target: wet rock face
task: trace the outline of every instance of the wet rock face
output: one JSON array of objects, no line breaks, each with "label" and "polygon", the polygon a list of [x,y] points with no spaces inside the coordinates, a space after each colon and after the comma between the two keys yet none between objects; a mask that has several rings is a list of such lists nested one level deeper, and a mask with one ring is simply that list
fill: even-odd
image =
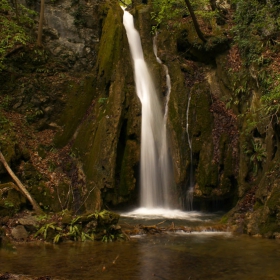
[{"label": "wet rock face", "polygon": [[73,4],[69,1],[63,1],[58,5],[53,6],[51,5],[46,5],[45,18],[45,23],[48,27],[44,31],[44,39],[48,48],[51,49],[53,54],[58,57],[64,57],[67,61],[69,67],[73,67],[74,70],[85,69],[92,69],[94,66],[98,48],[99,38],[98,14],[97,13],[98,8],[97,3],[91,2],[80,1],[76,4]]},{"label": "wet rock face", "polygon": [[[2,150],[14,170],[20,165],[18,174],[21,180],[33,189],[31,193],[41,206],[49,210],[58,211],[57,207],[62,208],[64,204],[71,208],[72,194],[68,189],[70,180],[77,211],[101,209],[104,199],[107,205],[121,203],[129,200],[136,187],[139,162],[139,141],[141,113],[140,103],[135,93],[132,68],[130,60],[128,43],[122,22],[123,13],[117,1],[60,1],[46,1],[43,40],[44,48],[28,47],[10,58],[9,64],[16,76],[5,75],[1,93],[7,97],[5,110],[20,113],[28,126],[43,132],[51,128],[48,145],[43,139],[38,141],[42,143],[37,146],[32,143],[32,154],[41,157],[40,164],[35,166],[33,160],[25,156],[24,150],[17,151],[15,136],[1,142]],[[47,179],[42,175],[46,170],[61,175],[67,180],[55,180],[62,204],[54,202],[57,198],[46,189]],[[54,145],[67,159],[62,164],[47,160],[48,166],[38,170],[38,166],[49,156]],[[27,5],[39,12],[39,1],[26,1]],[[0,165],[0,173],[6,172]]]},{"label": "wet rock face", "polygon": [[[62,0],[58,2],[54,1],[46,1],[44,16],[43,39],[44,46],[51,50],[53,55],[58,58],[62,58],[69,68],[76,71],[93,69],[95,64],[98,51],[100,37],[102,26],[102,12],[100,12],[99,8],[105,1],[85,1],[83,0],[73,1]],[[39,13],[39,5],[36,1],[34,6],[31,1],[26,1],[27,6],[30,6]]]},{"label": "wet rock face", "polygon": [[129,49],[125,32],[122,22],[123,13],[117,2],[109,4],[99,3],[99,15],[104,17],[102,23],[102,30],[100,34],[100,44],[95,67],[89,82],[84,96],[74,91],[68,97],[66,106],[62,113],[59,124],[65,128],[57,134],[56,140],[57,146],[63,146],[71,140],[74,148],[78,151],[85,177],[85,183],[89,197],[84,204],[87,210],[100,209],[105,201],[106,205],[115,205],[129,200],[136,187],[137,166],[139,161],[136,157],[139,153],[140,111],[139,101],[135,93],[132,68],[129,54]]}]

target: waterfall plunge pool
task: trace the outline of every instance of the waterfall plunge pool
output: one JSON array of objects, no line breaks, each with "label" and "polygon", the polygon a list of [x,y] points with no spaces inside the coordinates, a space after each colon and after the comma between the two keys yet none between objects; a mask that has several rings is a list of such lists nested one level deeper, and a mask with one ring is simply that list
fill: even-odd
[{"label": "waterfall plunge pool", "polygon": [[[63,243],[58,245],[39,243],[20,243],[12,249],[0,248],[0,274],[6,272],[18,274],[34,275],[34,278],[47,275],[60,277],[64,279],[87,280],[96,279],[100,280],[119,279],[124,280],[175,279],[173,280],[224,279],[254,280],[261,279],[280,279],[279,261],[280,257],[280,240],[272,240],[255,238],[223,232],[211,232],[173,233],[169,232],[164,234],[136,236],[129,241],[104,243],[97,241]],[[197,212],[190,212],[188,221],[169,216],[168,221],[184,222],[202,224],[212,224],[219,215],[213,214],[201,214]],[[120,222],[137,223],[144,220],[149,223],[154,224],[158,221],[162,221],[163,216],[154,216],[152,220],[142,214],[134,217],[131,213],[120,218]]]}]

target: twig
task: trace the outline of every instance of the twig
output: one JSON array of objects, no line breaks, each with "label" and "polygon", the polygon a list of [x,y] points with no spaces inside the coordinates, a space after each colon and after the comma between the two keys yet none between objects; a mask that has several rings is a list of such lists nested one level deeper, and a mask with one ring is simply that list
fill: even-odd
[{"label": "twig", "polygon": [[166,223],[166,220],[161,222],[157,224],[156,225],[156,226],[164,223],[165,221]]},{"label": "twig", "polygon": [[115,264],[117,259],[119,258],[119,255],[117,255],[115,259],[114,259],[112,263]]},{"label": "twig", "polygon": [[129,240],[131,239],[130,236],[128,236],[122,229],[122,234],[124,234],[128,241]]},{"label": "twig", "polygon": [[94,186],[89,192],[87,197],[86,197],[84,201],[80,206],[75,212],[77,213],[85,203],[88,198],[90,194],[95,188],[97,186]]}]

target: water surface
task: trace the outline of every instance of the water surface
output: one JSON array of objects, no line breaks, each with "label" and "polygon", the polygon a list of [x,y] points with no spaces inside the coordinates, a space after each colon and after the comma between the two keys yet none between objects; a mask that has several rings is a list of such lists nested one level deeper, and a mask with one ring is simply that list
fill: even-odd
[{"label": "water surface", "polygon": [[[103,243],[98,241],[65,243],[57,245],[37,243],[18,244],[14,250],[0,249],[0,272],[6,272],[39,276],[47,275],[64,277],[66,279],[88,280],[97,279],[145,280],[154,279],[178,280],[195,279],[240,279],[244,280],[261,279],[280,279],[279,261],[280,257],[280,240],[259,239],[223,232],[202,232],[198,233],[167,233],[150,236],[134,236],[130,241]],[[121,221],[129,221],[130,217],[124,217]],[[156,220],[151,220],[152,224]]]}]

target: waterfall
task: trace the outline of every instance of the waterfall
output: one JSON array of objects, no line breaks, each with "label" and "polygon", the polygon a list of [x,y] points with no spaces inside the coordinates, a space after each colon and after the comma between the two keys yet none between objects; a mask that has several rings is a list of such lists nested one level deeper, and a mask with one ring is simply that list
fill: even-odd
[{"label": "waterfall", "polygon": [[[163,172],[162,173],[163,184],[167,184],[163,188],[164,190],[168,190],[168,185],[171,183],[170,178],[170,173],[165,171],[167,171],[171,169],[168,151],[167,129],[168,107],[171,90],[171,81],[169,73],[168,68],[165,64],[164,65],[159,57],[158,58],[157,51],[157,32],[156,34],[153,38],[153,48],[154,54],[158,63],[162,65],[164,69],[166,78],[166,95],[164,108],[163,125],[163,135],[162,142],[163,140],[160,159],[161,168]],[[167,192],[166,195],[168,195]]]},{"label": "waterfall", "polygon": [[[134,21],[132,15],[124,10],[123,23],[127,34],[131,55],[133,60],[134,76],[136,87],[136,91],[142,105],[141,141],[140,172],[140,177],[141,199],[140,201],[141,207],[150,208],[168,208],[169,204],[169,187],[172,176],[170,160],[168,154],[168,149],[166,137],[166,117],[162,112],[159,100],[157,96],[154,84],[145,61],[142,48],[139,34],[134,26]],[[167,114],[167,108],[164,113]]]},{"label": "waterfall", "polygon": [[190,138],[189,129],[189,110],[191,99],[191,93],[189,93],[188,100],[186,115],[186,130],[187,136],[190,152],[190,165],[189,180],[189,184],[186,197],[186,207],[189,211],[193,210],[193,198],[194,186],[193,171],[193,167],[192,148],[192,143]]},{"label": "waterfall", "polygon": [[[159,57],[158,58],[157,51],[157,32],[156,34],[153,38],[153,48],[154,54],[158,63],[162,65],[165,71],[166,81],[166,88],[167,86],[166,95],[166,99],[164,109],[165,107],[164,114],[164,126],[166,127],[167,120],[168,114],[168,105],[170,97],[171,89],[171,81],[168,68],[165,64],[164,65]],[[166,138],[167,140],[167,137]]]}]

